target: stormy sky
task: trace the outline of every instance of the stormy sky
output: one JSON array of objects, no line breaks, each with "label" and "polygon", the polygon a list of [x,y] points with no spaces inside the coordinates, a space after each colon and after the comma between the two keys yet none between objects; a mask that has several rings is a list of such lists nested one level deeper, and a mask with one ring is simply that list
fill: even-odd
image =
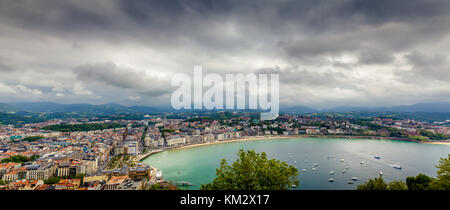
[{"label": "stormy sky", "polygon": [[450,101],[450,1],[446,0],[344,0],[324,1],[320,0],[234,1],[195,1],[101,0],[0,0],[0,102],[47,101],[62,103],[82,103],[162,106],[170,104],[170,96],[175,89],[169,85],[173,74],[181,72],[192,74],[194,65],[202,65],[205,73],[256,73],[275,72],[280,73],[280,103],[284,105],[303,105],[315,108],[325,108],[344,105],[361,106],[382,106],[434,101]]}]

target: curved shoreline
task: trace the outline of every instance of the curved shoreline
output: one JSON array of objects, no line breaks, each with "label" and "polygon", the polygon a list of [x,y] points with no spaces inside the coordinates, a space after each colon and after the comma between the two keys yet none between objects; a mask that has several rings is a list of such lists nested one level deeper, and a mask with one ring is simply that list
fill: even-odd
[{"label": "curved shoreline", "polygon": [[336,136],[308,135],[309,136],[303,135],[294,135],[290,136],[269,136],[249,137],[243,138],[222,140],[218,140],[211,142],[206,142],[190,144],[164,148],[161,148],[157,150],[144,155],[143,157],[139,158],[140,163],[149,157],[154,154],[159,153],[165,151],[175,150],[179,150],[189,148],[204,146],[217,144],[237,142],[246,141],[269,140],[285,139],[298,138],[331,138],[354,139],[358,139],[381,140],[389,140],[411,142],[429,144],[450,145],[450,141],[446,140],[447,141],[431,141],[425,142],[412,139],[404,138],[387,137],[371,136]]}]

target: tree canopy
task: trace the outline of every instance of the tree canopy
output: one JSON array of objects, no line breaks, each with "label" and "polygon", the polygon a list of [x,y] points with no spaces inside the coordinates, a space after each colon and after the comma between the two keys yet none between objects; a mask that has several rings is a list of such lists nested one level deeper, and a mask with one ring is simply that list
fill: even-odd
[{"label": "tree canopy", "polygon": [[424,174],[419,174],[415,177],[413,177],[411,176],[406,178],[406,183],[408,187],[409,190],[424,190],[429,189],[430,185],[432,181],[432,178]]},{"label": "tree canopy", "polygon": [[124,127],[126,126],[125,124],[115,123],[88,123],[84,124],[63,124],[51,125],[43,127],[44,130],[48,130],[65,132],[84,131],[100,130],[116,128]]},{"label": "tree canopy", "polygon": [[370,179],[365,183],[358,186],[357,185],[357,190],[387,190],[388,185],[387,185],[382,177],[382,176],[379,177],[374,179]]},{"label": "tree canopy", "polygon": [[450,155],[449,153],[447,158],[441,158],[439,162],[439,165],[435,166],[438,168],[436,180],[432,183],[431,187],[436,190],[450,190]]},{"label": "tree canopy", "polygon": [[11,162],[18,163],[23,163],[31,161],[33,161],[39,158],[39,155],[34,155],[30,157],[19,155],[15,155],[17,156],[11,156],[2,160],[1,159],[1,163],[7,163]]},{"label": "tree canopy", "polygon": [[292,187],[292,185],[299,186],[298,174],[298,170],[293,166],[287,164],[287,163],[274,159],[267,159],[266,153],[257,153],[253,150],[245,151],[241,149],[238,153],[238,159],[230,166],[225,159],[222,159],[220,167],[216,169],[216,174],[217,176],[212,183],[202,185],[201,190],[286,190]]},{"label": "tree canopy", "polygon": [[390,182],[387,187],[387,190],[408,190],[407,184],[404,182],[400,180],[397,180]]},{"label": "tree canopy", "polygon": [[43,136],[30,136],[28,137],[24,137],[26,138],[22,139],[22,141],[26,141],[31,142],[44,138]]}]

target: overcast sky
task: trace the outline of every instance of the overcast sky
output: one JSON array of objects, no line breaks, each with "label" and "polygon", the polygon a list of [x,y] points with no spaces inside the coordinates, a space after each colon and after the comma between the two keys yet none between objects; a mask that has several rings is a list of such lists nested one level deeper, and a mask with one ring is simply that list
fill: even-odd
[{"label": "overcast sky", "polygon": [[159,106],[168,105],[173,88],[169,85],[173,74],[179,72],[192,73],[194,64],[202,65],[205,72],[227,73],[280,72],[280,103],[287,105],[297,104],[318,108],[323,108],[343,105],[362,106],[379,106],[409,104],[428,101],[450,101],[450,0],[394,0],[390,1],[344,0],[324,1],[318,0],[278,1],[183,1],[105,0],[0,0],[0,102],[39,101],[49,101],[63,103],[117,103],[125,105],[140,105]]}]

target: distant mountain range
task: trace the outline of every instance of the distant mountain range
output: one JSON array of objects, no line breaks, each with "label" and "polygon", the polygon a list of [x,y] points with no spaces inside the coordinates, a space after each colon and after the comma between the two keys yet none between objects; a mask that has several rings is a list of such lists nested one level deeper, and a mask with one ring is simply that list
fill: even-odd
[{"label": "distant mountain range", "polygon": [[49,102],[27,102],[23,103],[3,104],[5,103],[0,104],[0,112],[17,112],[21,111],[28,112],[61,112],[66,113],[70,112],[81,113],[109,114],[135,113],[141,113],[139,112],[148,113],[160,112],[164,110],[161,110],[153,107],[145,106],[131,106],[129,107],[111,103],[107,104],[98,105],[86,104],[87,103],[79,104],[61,104]]},{"label": "distant mountain range", "polygon": [[9,105],[10,104],[0,103],[0,112],[5,112],[7,113],[12,112],[16,112],[21,111],[21,109],[17,107]]},{"label": "distant mountain range", "polygon": [[[118,104],[108,103],[110,104],[95,105],[83,103],[81,104],[61,104],[49,102],[25,102],[23,103],[11,103],[13,104],[0,103],[0,112],[8,113],[23,112],[33,112],[37,113],[44,112],[83,113],[106,114],[140,113],[149,113],[175,111],[170,107],[166,109],[144,106],[123,106]],[[336,112],[358,112],[362,111],[377,112],[427,112],[446,113],[450,113],[450,102],[434,102],[430,103],[419,103],[411,105],[407,105],[386,107],[366,107],[342,106],[326,109],[315,109],[304,106],[297,105],[295,106],[281,106],[279,111],[289,113],[313,113]]]},{"label": "distant mountain range", "polygon": [[298,105],[294,106],[280,106],[280,110],[281,112],[296,113],[312,113],[319,112],[318,110],[304,106]]},{"label": "distant mountain range", "polygon": [[296,106],[281,108],[281,112],[300,113],[309,113],[322,112],[320,113],[329,112],[359,112],[363,111],[376,112],[425,112],[446,113],[450,113],[450,102],[432,102],[428,103],[419,103],[411,105],[407,105],[384,107],[368,107],[346,106],[342,106],[326,109],[314,109],[303,106]]}]

